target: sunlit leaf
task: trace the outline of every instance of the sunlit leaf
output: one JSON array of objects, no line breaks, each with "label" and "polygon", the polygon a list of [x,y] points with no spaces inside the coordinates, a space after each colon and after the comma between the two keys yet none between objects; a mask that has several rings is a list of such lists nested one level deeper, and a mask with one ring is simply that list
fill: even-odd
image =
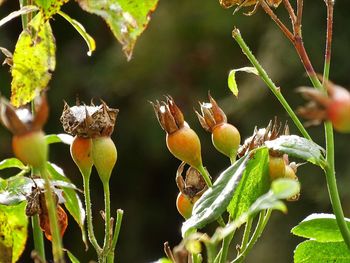
[{"label": "sunlit leaf", "polygon": [[250,160],[239,184],[227,209],[231,217],[235,219],[247,211],[249,208],[257,199],[268,191],[270,184],[269,174],[268,169],[268,148],[262,148],[254,154],[252,160]]},{"label": "sunlit leaf", "polygon": [[1,262],[16,262],[24,251],[25,246],[27,238],[27,233],[28,219],[25,213],[25,202],[23,202],[14,206],[8,206],[0,205],[0,258]]},{"label": "sunlit leaf", "polygon": [[[81,200],[79,198],[77,193],[74,189],[70,188],[62,187],[64,199],[65,199],[65,203],[64,204],[69,212],[78,224],[81,230],[82,237],[84,242],[86,246],[87,244],[86,234],[84,226],[85,216],[85,211],[82,204]],[[64,174],[63,170],[57,166],[48,162],[47,167],[48,171],[53,179],[59,180],[61,181],[70,182],[70,181]]]},{"label": "sunlit leaf", "polygon": [[[29,196],[33,189],[33,188],[37,188],[44,189],[44,180],[40,178],[33,179],[28,177],[23,176],[23,172],[18,174],[7,179],[0,179],[0,204],[8,205],[12,205],[17,204],[25,200],[27,196]],[[58,196],[60,200],[63,200],[62,192],[61,188],[77,189],[76,186],[68,181],[62,180],[51,180],[51,185],[53,189]]]},{"label": "sunlit leaf", "polygon": [[0,170],[8,168],[18,168],[22,170],[23,170],[27,169],[27,165],[26,167],[19,159],[15,158],[7,158],[9,159],[5,159],[0,162]]},{"label": "sunlit leaf", "polygon": [[30,23],[30,27],[36,31],[32,37],[30,31],[25,30],[21,33],[17,42],[13,56],[13,66],[11,71],[12,75],[11,92],[11,103],[17,107],[25,104],[29,102],[42,90],[46,88],[51,78],[51,72],[54,71],[56,62],[55,59],[55,53],[56,49],[54,37],[49,22],[44,22],[39,12]]},{"label": "sunlit leaf", "polygon": [[276,139],[271,141],[266,141],[265,144],[268,148],[285,153],[291,156],[303,159],[316,165],[323,167],[325,166],[326,162],[323,155],[325,151],[322,147],[315,143],[307,139],[294,135],[283,135]]},{"label": "sunlit leaf", "polygon": [[45,20],[46,20],[52,17],[52,16],[60,11],[62,5],[68,2],[70,0],[35,0],[35,3],[39,6]]},{"label": "sunlit leaf", "polygon": [[[290,231],[295,235],[300,236],[306,238],[312,239],[319,242],[339,242],[344,240],[338,226],[335,216],[332,214],[311,214]],[[346,218],[347,225],[350,230],[350,220]]]},{"label": "sunlit leaf", "polygon": [[19,16],[27,14],[35,11],[38,10],[38,7],[32,5],[28,5],[21,8],[22,9],[13,12],[8,15],[4,18],[0,20],[0,27],[13,19]]},{"label": "sunlit leaf", "polygon": [[173,263],[170,259],[166,258],[163,258],[159,259],[156,261],[152,263]]},{"label": "sunlit leaf", "polygon": [[234,95],[235,96],[237,97],[239,92],[238,87],[235,76],[236,74],[236,72],[242,71],[247,73],[251,73],[256,75],[260,75],[259,74],[255,67],[242,67],[244,68],[234,69],[229,72],[228,79],[228,86],[230,90],[231,90]]},{"label": "sunlit leaf", "polygon": [[88,56],[91,56],[96,47],[95,41],[86,31],[83,25],[63,12],[59,10],[58,14],[59,14],[70,23],[83,38],[85,41],[88,47],[89,51],[87,52]]},{"label": "sunlit leaf", "polygon": [[265,194],[259,197],[249,208],[246,212],[242,214],[236,219],[232,222],[227,225],[223,228],[218,228],[214,234],[211,239],[212,242],[217,243],[237,229],[246,222],[248,218],[256,215],[259,211],[270,209],[275,210],[279,210],[285,213],[287,210],[286,206],[281,199],[285,199],[291,197],[300,192],[300,184],[292,179],[277,179],[272,182],[270,190]]},{"label": "sunlit leaf", "polygon": [[62,143],[70,145],[72,143],[73,139],[73,137],[71,135],[67,134],[49,134],[51,135],[46,135],[45,137],[47,144],[58,143]]},{"label": "sunlit leaf", "polygon": [[305,241],[299,244],[296,248],[294,252],[294,263],[319,263],[328,262],[345,263],[350,262],[350,251],[344,242],[334,242],[322,243],[312,240],[308,240],[310,241]]},{"label": "sunlit leaf", "polygon": [[209,223],[217,219],[226,209],[241,179],[247,164],[249,160],[249,155],[247,155],[237,161],[233,164],[221,174],[215,182],[213,186],[206,191],[195,204],[193,209],[192,216],[186,221],[184,223],[182,227],[182,235],[185,236],[186,232],[190,231],[195,228],[197,229],[203,227]]},{"label": "sunlit leaf", "polygon": [[104,1],[86,0],[76,0],[83,10],[101,16],[109,26],[114,35],[123,46],[123,50],[129,61],[132,55],[133,49],[138,38],[148,25],[151,13],[155,10],[158,0],[135,0],[131,1],[127,0],[108,0]]}]

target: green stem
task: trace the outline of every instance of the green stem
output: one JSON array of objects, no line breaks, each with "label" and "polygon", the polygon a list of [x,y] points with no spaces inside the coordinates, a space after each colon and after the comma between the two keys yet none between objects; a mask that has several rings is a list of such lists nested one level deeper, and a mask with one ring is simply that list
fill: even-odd
[{"label": "green stem", "polygon": [[244,251],[234,260],[230,263],[235,263],[242,262],[246,256],[250,251],[256,242],[257,240],[261,235],[270,217],[271,213],[272,210],[268,209],[270,210],[264,210],[260,212],[258,222],[256,226],[255,230],[253,234]]},{"label": "green stem", "polygon": [[118,208],[117,213],[116,223],[115,225],[113,237],[112,241],[111,250],[109,254],[108,255],[107,262],[110,263],[114,263],[115,251],[115,249],[118,239],[121,227],[122,220],[123,216],[123,210],[119,209]]},{"label": "green stem", "polygon": [[[279,88],[277,88],[264,69],[252,53],[242,37],[238,29],[233,29],[232,35],[235,40],[241,48],[243,52],[247,57],[255,68],[256,68],[259,73],[259,75],[279,101],[286,111],[303,136],[308,139],[312,141],[311,137],[306,130],[282,94]],[[318,81],[317,77],[316,78]]]},{"label": "green stem", "polygon": [[34,244],[34,248],[36,252],[37,250],[38,255],[41,259],[45,261],[45,249],[44,244],[43,233],[40,227],[39,219],[39,215],[35,215],[31,217],[33,234]]},{"label": "green stem", "polygon": [[253,219],[252,217],[248,217],[247,221],[245,225],[245,228],[240,249],[240,251],[244,251],[246,248],[248,241],[249,241],[250,233],[252,225]]},{"label": "green stem", "polygon": [[83,178],[83,183],[85,202],[86,215],[88,230],[88,235],[90,242],[93,246],[99,257],[102,251],[102,250],[97,241],[94,232],[92,218],[91,202],[90,191],[90,182],[91,168],[90,170],[85,172],[81,171]]},{"label": "green stem", "polygon": [[207,254],[207,263],[214,263],[215,259],[215,247],[212,243],[208,242],[204,242],[205,246],[206,246]]},{"label": "green stem", "polygon": [[111,247],[111,223],[110,204],[110,195],[109,180],[104,180],[103,182],[102,180],[104,193],[105,209],[104,219],[105,221],[105,233],[103,249],[103,253],[106,257],[107,256]]},{"label": "green stem", "polygon": [[[324,127],[325,127],[326,145],[326,151],[327,161],[328,165],[325,167],[325,172],[329,194],[334,213],[336,217],[337,223],[342,235],[344,240],[350,250],[350,232],[345,221],[344,215],[341,204],[336,182],[335,172],[334,149],[334,140],[333,127],[330,122],[325,122]],[[326,41],[325,58],[323,76],[323,88],[325,93],[327,93],[326,83],[328,82],[330,69],[331,57],[332,38],[333,26],[333,20],[334,2],[329,0],[326,1],[327,9],[327,32]]]},{"label": "green stem", "polygon": [[344,215],[341,204],[337,187],[335,174],[334,163],[334,153],[333,128],[331,123],[327,122],[325,124],[325,128],[327,144],[327,160],[328,164],[325,168],[325,172],[329,194],[334,213],[336,217],[337,223],[342,235],[344,240],[350,250],[350,232],[348,227],[345,221]]},{"label": "green stem", "polygon": [[220,252],[220,258],[219,262],[221,263],[225,263],[227,258],[228,250],[231,242],[234,236],[235,232],[233,231],[223,239],[222,247]]},{"label": "green stem", "polygon": [[62,241],[58,224],[56,206],[55,202],[53,198],[53,193],[52,191],[48,173],[44,164],[40,169],[40,173],[42,178],[44,179],[45,185],[44,184],[45,190],[45,196],[46,204],[48,211],[50,224],[50,228],[52,239],[52,248],[54,260],[54,262],[59,263],[65,262],[64,259]]},{"label": "green stem", "polygon": [[210,176],[207,170],[206,169],[203,165],[200,166],[196,169],[200,172],[208,187],[212,187],[213,184],[212,184]]}]

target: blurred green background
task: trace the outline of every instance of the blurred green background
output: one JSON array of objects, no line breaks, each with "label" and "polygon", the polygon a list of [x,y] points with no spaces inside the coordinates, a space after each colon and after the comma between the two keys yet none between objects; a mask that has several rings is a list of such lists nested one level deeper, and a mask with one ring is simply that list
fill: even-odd
[{"label": "blurred green background", "polygon": [[[293,107],[303,104],[303,100],[294,91],[297,86],[310,84],[291,45],[261,9],[252,18],[239,14],[232,16],[232,10],[223,10],[217,1],[160,1],[148,28],[137,42],[132,61],[127,62],[119,45],[105,23],[99,17],[83,12],[74,0],[63,7],[64,11],[82,23],[96,41],[97,49],[91,58],[86,55],[87,48],[77,32],[61,17],[55,16],[52,24],[57,43],[57,68],[53,75],[48,96],[51,109],[50,118],[45,128],[47,133],[63,133],[59,120],[65,99],[72,106],[77,96],[88,104],[91,98],[102,98],[112,107],[120,109],[113,138],[118,148],[118,161],[111,180],[112,210],[122,208],[125,212],[117,253],[118,262],[150,262],[163,256],[163,243],[168,240],[173,247],[181,241],[180,228],[183,220],[176,210],[175,201],[178,192],[175,182],[175,173],[179,162],[166,149],[164,133],[159,126],[149,102],[170,94],[182,109],[188,122],[201,138],[204,163],[214,178],[229,165],[229,161],[219,154],[211,145],[210,136],[200,126],[193,111],[194,107],[198,109],[198,101],[207,101],[208,89],[226,112],[230,122],[240,130],[242,138],[250,136],[255,126],[263,127],[275,116],[291,122],[277,101],[258,77],[242,73],[237,76],[240,92],[238,100],[227,89],[227,76],[230,69],[250,65],[231,36],[233,25],[237,26],[255,54]],[[325,180],[320,169],[307,165],[299,168],[298,175],[302,185],[302,193],[299,202],[288,203],[288,214],[274,213],[263,235],[245,262],[291,262],[294,248],[302,240],[291,235],[289,230],[311,212],[331,212]],[[348,12],[350,5],[347,1],[337,1],[335,8],[335,26],[331,80],[347,87],[350,83],[349,74],[350,70],[349,55],[350,35],[346,27],[350,24]],[[305,1],[303,33],[306,47],[317,71],[322,73],[326,14],[324,1]],[[350,216],[350,204],[349,177],[350,173],[349,150],[349,135],[335,134],[338,184],[346,215]],[[69,154],[69,148],[65,145],[51,145],[50,160],[61,166],[74,183],[82,187],[81,177]],[[85,254],[77,225],[71,220],[64,239],[64,245],[85,263],[96,257],[92,248]],[[95,172],[92,192],[94,223],[100,241],[102,237],[103,222],[98,213],[103,206],[102,187]],[[17,19],[0,28],[0,46],[13,51],[22,23]],[[10,133],[0,126],[0,160],[11,156]],[[0,91],[5,97],[10,95],[10,77],[8,66],[3,66],[0,71]],[[18,9],[18,2],[11,0],[4,3],[0,8],[0,17]],[[308,129],[319,144],[324,145],[323,128],[319,126]],[[286,22],[290,21],[281,7],[277,12]],[[29,249],[22,258],[20,262],[29,262]],[[299,134],[292,123],[290,131]],[[230,252],[235,253],[235,242]]]}]

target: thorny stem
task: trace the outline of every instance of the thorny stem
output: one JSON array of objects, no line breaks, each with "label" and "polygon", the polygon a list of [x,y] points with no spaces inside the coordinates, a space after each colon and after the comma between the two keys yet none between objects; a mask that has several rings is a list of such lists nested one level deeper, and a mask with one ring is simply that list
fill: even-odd
[{"label": "thorny stem", "polygon": [[259,0],[261,6],[264,10],[273,20],[279,27],[281,30],[292,43],[294,38],[293,34],[291,32],[277,16],[270,7],[266,4],[265,0]]},{"label": "thorny stem", "polygon": [[105,212],[104,216],[105,224],[105,235],[104,239],[103,252],[104,256],[107,256],[111,247],[111,224],[110,201],[110,193],[109,180],[103,180],[104,199],[105,203]]},{"label": "thorny stem", "polygon": [[116,223],[115,225],[113,237],[112,241],[111,250],[108,255],[107,262],[110,263],[114,263],[115,249],[118,239],[121,227],[122,220],[123,216],[123,210],[119,209],[118,208],[117,213]]},{"label": "thorny stem", "polygon": [[289,1],[290,0],[283,0],[283,3],[290,17],[292,24],[296,23],[297,19],[296,14],[295,16],[295,12]]},{"label": "thorny stem", "polygon": [[43,233],[40,228],[39,217],[37,214],[31,217],[33,233],[34,244],[34,248],[38,255],[41,259],[45,259],[45,249],[44,244]]},{"label": "thorny stem", "polygon": [[254,232],[252,236],[245,249],[241,254],[234,259],[231,263],[235,263],[242,262],[246,256],[250,251],[256,242],[257,240],[261,235],[264,230],[267,223],[270,217],[272,210],[270,209],[266,210],[264,210],[260,212],[258,221]]},{"label": "thorny stem", "polygon": [[243,52],[258,71],[260,76],[263,80],[282,105],[296,126],[304,137],[310,140],[312,140],[310,136],[288,103],[285,99],[280,90],[273,82],[269,77],[264,69],[252,53],[242,37],[238,29],[233,29],[232,35],[235,40],[241,48]]},{"label": "thorny stem", "polygon": [[[325,0],[327,8],[327,33],[325,58],[323,82],[324,85],[320,82],[308,56],[303,43],[301,31],[301,22],[302,18],[303,2],[302,0],[297,0],[297,23],[292,25],[295,33],[292,39],[288,33],[280,23],[281,23],[273,12],[267,5],[263,6],[264,9],[276,23],[280,27],[282,31],[293,44],[312,83],[315,88],[324,91],[326,90],[325,84],[328,81],[331,57],[331,52],[333,25],[334,0]],[[327,166],[325,167],[325,171],[328,189],[331,202],[336,219],[344,240],[349,248],[350,250],[350,232],[346,224],[342,208],[336,183],[334,157],[334,142],[333,127],[330,122],[325,122],[326,152]],[[266,10],[270,9],[270,11]]]},{"label": "thorny stem", "polygon": [[88,231],[88,236],[91,243],[99,256],[101,254],[102,250],[97,241],[94,232],[92,218],[91,204],[90,189],[90,182],[91,168],[90,171],[81,171],[82,175],[83,175],[83,179],[85,203],[86,215]]},{"label": "thorny stem", "polygon": [[53,252],[54,262],[59,263],[65,262],[64,259],[62,241],[58,224],[56,207],[51,188],[51,186],[48,173],[45,165],[43,165],[40,169],[40,173],[42,178],[44,179],[45,185],[44,184],[45,190],[45,198],[48,211],[49,214],[50,228],[51,233],[52,237],[52,248]]},{"label": "thorny stem", "polygon": [[[326,141],[326,159],[328,164],[325,170],[326,177],[329,194],[331,201],[334,213],[336,217],[337,223],[342,235],[344,240],[350,250],[350,232],[348,227],[345,221],[344,215],[341,204],[336,182],[335,172],[334,149],[334,142],[333,127],[330,122],[325,122],[324,127],[325,127]],[[325,60],[324,65],[323,80],[324,92],[327,93],[326,84],[329,78],[329,74],[331,59],[332,36],[333,30],[333,20],[334,4],[334,0],[325,0],[327,8],[327,32],[326,39]]]}]

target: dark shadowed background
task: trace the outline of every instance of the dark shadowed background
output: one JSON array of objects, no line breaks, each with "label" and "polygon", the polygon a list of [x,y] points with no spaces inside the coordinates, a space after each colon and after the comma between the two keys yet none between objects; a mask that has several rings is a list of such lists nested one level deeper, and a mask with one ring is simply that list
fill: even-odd
[{"label": "dark shadowed background", "polygon": [[[237,100],[227,88],[227,76],[230,69],[250,65],[231,36],[233,25],[239,27],[244,38],[293,107],[303,104],[303,100],[294,91],[297,86],[310,84],[291,45],[261,9],[252,18],[238,14],[232,17],[232,10],[223,10],[217,1],[200,1],[190,0],[170,1],[160,0],[149,26],[137,43],[132,60],[127,62],[119,45],[101,18],[82,11],[76,2],[72,1],[63,7],[64,11],[82,23],[96,41],[97,49],[91,58],[86,55],[87,49],[79,34],[61,17],[55,16],[52,24],[57,43],[57,67],[50,85],[48,96],[51,110],[50,117],[45,129],[47,133],[63,133],[59,119],[63,106],[63,99],[73,106],[76,96],[89,104],[91,98],[102,98],[112,107],[120,109],[113,138],[118,148],[118,159],[111,182],[112,210],[122,208],[125,213],[117,250],[117,262],[150,262],[163,256],[163,242],[168,241],[174,246],[181,240],[180,229],[183,220],[176,210],[175,201],[178,192],[175,182],[175,173],[179,162],[168,151],[165,144],[165,135],[159,126],[148,100],[164,99],[163,94],[171,94],[182,109],[188,122],[201,138],[204,163],[214,178],[229,165],[229,160],[217,153],[211,144],[210,137],[200,126],[193,111],[194,107],[198,108],[198,101],[206,101],[208,89],[226,112],[230,122],[240,130],[242,138],[250,136],[255,126],[264,127],[273,116],[291,122],[281,106],[258,77],[242,73],[237,76],[240,92]],[[274,212],[265,232],[248,257],[246,262],[292,262],[293,248],[302,240],[290,235],[290,229],[311,212],[331,212],[325,180],[321,170],[310,165],[299,167],[298,175],[302,185],[302,193],[299,202],[288,203],[288,215]],[[334,46],[331,73],[332,80],[346,87],[350,87],[350,69],[349,56],[350,36],[347,27],[350,23],[349,9],[350,5],[347,1],[337,1],[335,8]],[[325,32],[325,6],[322,0],[305,2],[303,33],[306,47],[317,71],[322,73]],[[350,135],[335,134],[338,183],[346,215],[350,216],[350,202],[349,179],[350,174],[349,147]],[[81,177],[70,156],[68,146],[55,144],[50,147],[50,160],[61,166],[74,183],[82,187]],[[83,262],[96,258],[92,248],[85,254],[78,227],[71,218],[63,243]],[[92,195],[95,227],[100,241],[102,237],[103,223],[98,211],[103,208],[102,187],[94,170]],[[17,19],[0,28],[0,45],[12,51],[21,29],[21,21]],[[0,126],[0,159],[12,157],[9,132]],[[0,68],[0,92],[9,98],[11,81],[8,66]],[[0,18],[18,8],[18,2],[12,0],[4,3],[0,8]],[[317,142],[324,146],[323,129],[321,126],[308,129]],[[28,250],[20,262],[29,262]],[[289,22],[283,9],[277,12]],[[291,131],[299,134],[292,123]]]}]

